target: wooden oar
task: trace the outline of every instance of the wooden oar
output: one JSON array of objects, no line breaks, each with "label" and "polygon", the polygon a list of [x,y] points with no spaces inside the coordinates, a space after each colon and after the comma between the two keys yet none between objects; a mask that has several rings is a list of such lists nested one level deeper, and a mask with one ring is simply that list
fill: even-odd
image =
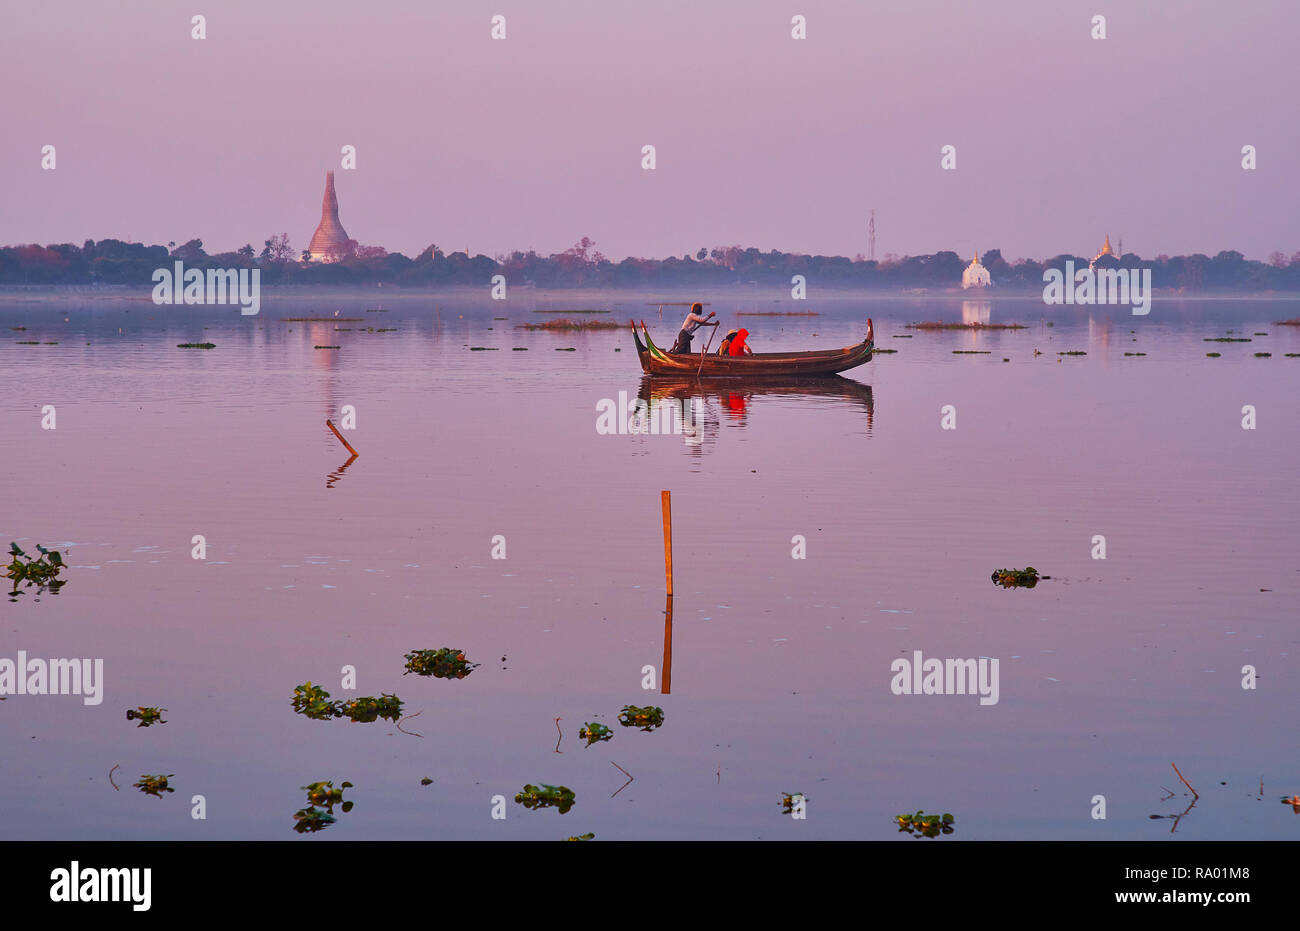
[{"label": "wooden oar", "polygon": [[702,349],[700,362],[697,371],[697,379],[701,376],[703,361],[708,349],[711,344],[712,337],[716,332],[719,326],[715,325],[711,329],[710,335],[703,350]]}]

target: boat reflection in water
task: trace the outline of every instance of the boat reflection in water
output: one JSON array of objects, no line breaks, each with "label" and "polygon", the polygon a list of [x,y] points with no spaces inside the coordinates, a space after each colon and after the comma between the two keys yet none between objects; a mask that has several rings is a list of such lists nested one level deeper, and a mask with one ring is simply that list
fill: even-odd
[{"label": "boat reflection in water", "polygon": [[839,375],[765,379],[642,377],[638,398],[648,406],[652,421],[665,419],[660,406],[674,405],[673,415],[694,423],[696,427],[695,443],[716,438],[717,426],[722,419],[735,426],[747,427],[752,403],[758,397],[781,397],[794,400],[828,398],[848,402],[850,406],[866,411],[866,433],[871,434],[874,414],[873,394],[870,386]]}]

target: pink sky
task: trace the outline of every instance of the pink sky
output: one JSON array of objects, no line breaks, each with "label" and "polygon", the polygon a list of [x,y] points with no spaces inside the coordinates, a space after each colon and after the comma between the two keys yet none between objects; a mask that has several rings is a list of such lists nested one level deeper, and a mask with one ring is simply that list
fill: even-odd
[{"label": "pink sky", "polygon": [[[896,2],[519,2],[203,2],[186,7],[154,0],[124,4],[23,2],[0,13],[3,143],[0,147],[0,244],[119,237],[154,243],[198,237],[215,253],[285,231],[300,250],[317,223],[325,170],[335,169],[342,222],[353,239],[413,255],[428,245],[495,254],[518,248],[558,252],[586,234],[610,257],[667,255],[727,244],[849,255],[866,251],[867,212],[877,209],[877,255],[1000,247],[1007,258],[1095,252],[1106,232],[1143,256],[1238,249],[1253,259],[1300,250],[1300,127],[1293,116],[1299,7],[1285,2]],[[1242,171],[1240,151],[1246,143],[1258,147],[1258,170]],[[957,171],[940,171],[940,147],[957,146]],[[790,39],[791,16],[807,16],[808,40]],[[357,171],[340,170],[340,148],[357,146]],[[507,40],[489,38],[492,14],[507,16]],[[57,145],[57,170],[40,169],[41,146]],[[190,39],[192,14],[207,16],[207,40]],[[1107,15],[1107,40],[1090,39],[1091,17]],[[658,170],[639,167],[644,144],[657,146]]]}]

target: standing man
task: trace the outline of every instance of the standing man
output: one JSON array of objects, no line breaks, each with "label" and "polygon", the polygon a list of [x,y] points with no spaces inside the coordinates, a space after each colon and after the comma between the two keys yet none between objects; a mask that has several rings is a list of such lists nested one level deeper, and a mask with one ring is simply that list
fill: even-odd
[{"label": "standing man", "polygon": [[690,353],[693,334],[701,326],[718,326],[718,321],[708,322],[716,314],[711,310],[706,317],[702,315],[702,304],[697,302],[693,304],[690,311],[686,317],[676,340],[669,352],[674,353]]}]

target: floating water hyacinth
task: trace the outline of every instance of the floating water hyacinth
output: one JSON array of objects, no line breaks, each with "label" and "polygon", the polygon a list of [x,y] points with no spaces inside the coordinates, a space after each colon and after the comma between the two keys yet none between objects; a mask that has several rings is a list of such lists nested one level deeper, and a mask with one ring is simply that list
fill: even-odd
[{"label": "floating water hyacinth", "polygon": [[345,781],[336,789],[331,781],[321,781],[301,787],[306,792],[309,806],[294,813],[294,832],[299,833],[315,833],[336,822],[333,812],[334,805],[339,804],[342,812],[346,813],[352,810],[354,803],[350,801],[344,801],[342,796],[345,789],[352,787],[352,783]]},{"label": "floating water hyacinth", "polygon": [[302,685],[295,687],[292,705],[294,712],[310,718],[320,720],[335,718],[335,703],[330,701],[328,692],[308,681]]},{"label": "floating water hyacinth", "polygon": [[367,696],[345,701],[339,700],[331,701],[328,692],[309,681],[295,688],[292,703],[294,712],[315,720],[326,720],[338,717],[347,717],[355,723],[370,723],[381,717],[395,722],[401,718],[402,701],[394,695],[384,693],[379,697]]},{"label": "floating water hyacinth", "polygon": [[907,833],[919,838],[923,836],[931,838],[954,833],[955,828],[953,824],[955,818],[949,812],[941,815],[928,815],[919,809],[915,814],[902,814],[894,817],[898,824],[900,833]]},{"label": "floating water hyacinth", "polygon": [[573,836],[568,836],[567,841],[589,841],[595,839],[595,834],[590,832],[585,834]]},{"label": "floating water hyacinth", "polygon": [[23,593],[19,588],[20,583],[26,583],[26,587],[38,586],[38,591],[48,591],[54,594],[67,582],[56,577],[66,567],[61,554],[56,550],[50,550],[38,544],[37,548],[41,555],[34,559],[29,556],[15,543],[11,542],[12,561],[7,567],[6,577],[12,580],[13,586],[9,595],[13,597]]},{"label": "floating water hyacinth", "polygon": [[528,809],[537,809],[551,807],[557,808],[560,814],[566,813],[572,808],[576,801],[575,793],[567,787],[546,784],[538,785],[527,784],[521,793],[515,795],[515,801]]},{"label": "floating water hyacinth", "polygon": [[1013,569],[1001,569],[993,571],[991,578],[994,584],[998,584],[1005,588],[1021,587],[1034,588],[1041,579],[1050,579],[1050,576],[1040,576],[1037,570],[1032,565],[1023,570]]},{"label": "floating water hyacinth", "polygon": [[369,723],[381,718],[397,722],[401,717],[402,701],[394,695],[384,693],[378,698],[367,696],[340,703],[338,707],[338,714],[349,719],[355,723]]},{"label": "floating water hyacinth", "polygon": [[456,648],[444,648],[436,650],[429,649],[413,651],[404,655],[406,674],[414,673],[418,675],[449,679],[462,679],[469,675],[479,664],[472,664],[467,661],[463,652]]},{"label": "floating water hyacinth", "polygon": [[609,727],[599,723],[586,723],[580,730],[578,736],[580,740],[586,740],[588,747],[595,743],[612,739],[613,733]]},{"label": "floating water hyacinth", "polygon": [[621,710],[618,718],[620,725],[627,727],[635,727],[647,732],[661,726],[664,721],[664,714],[663,709],[655,706],[642,707],[627,705]]},{"label": "floating water hyacinth", "polygon": [[161,718],[161,714],[168,709],[146,706],[139,706],[134,709],[127,709],[126,714],[127,720],[139,720],[138,727],[148,727],[155,723],[162,724],[168,723]]},{"label": "floating water hyacinth", "polygon": [[139,788],[141,792],[161,798],[163,793],[175,792],[169,785],[168,780],[175,774],[159,775],[146,775],[141,776],[141,780],[132,786]]}]

